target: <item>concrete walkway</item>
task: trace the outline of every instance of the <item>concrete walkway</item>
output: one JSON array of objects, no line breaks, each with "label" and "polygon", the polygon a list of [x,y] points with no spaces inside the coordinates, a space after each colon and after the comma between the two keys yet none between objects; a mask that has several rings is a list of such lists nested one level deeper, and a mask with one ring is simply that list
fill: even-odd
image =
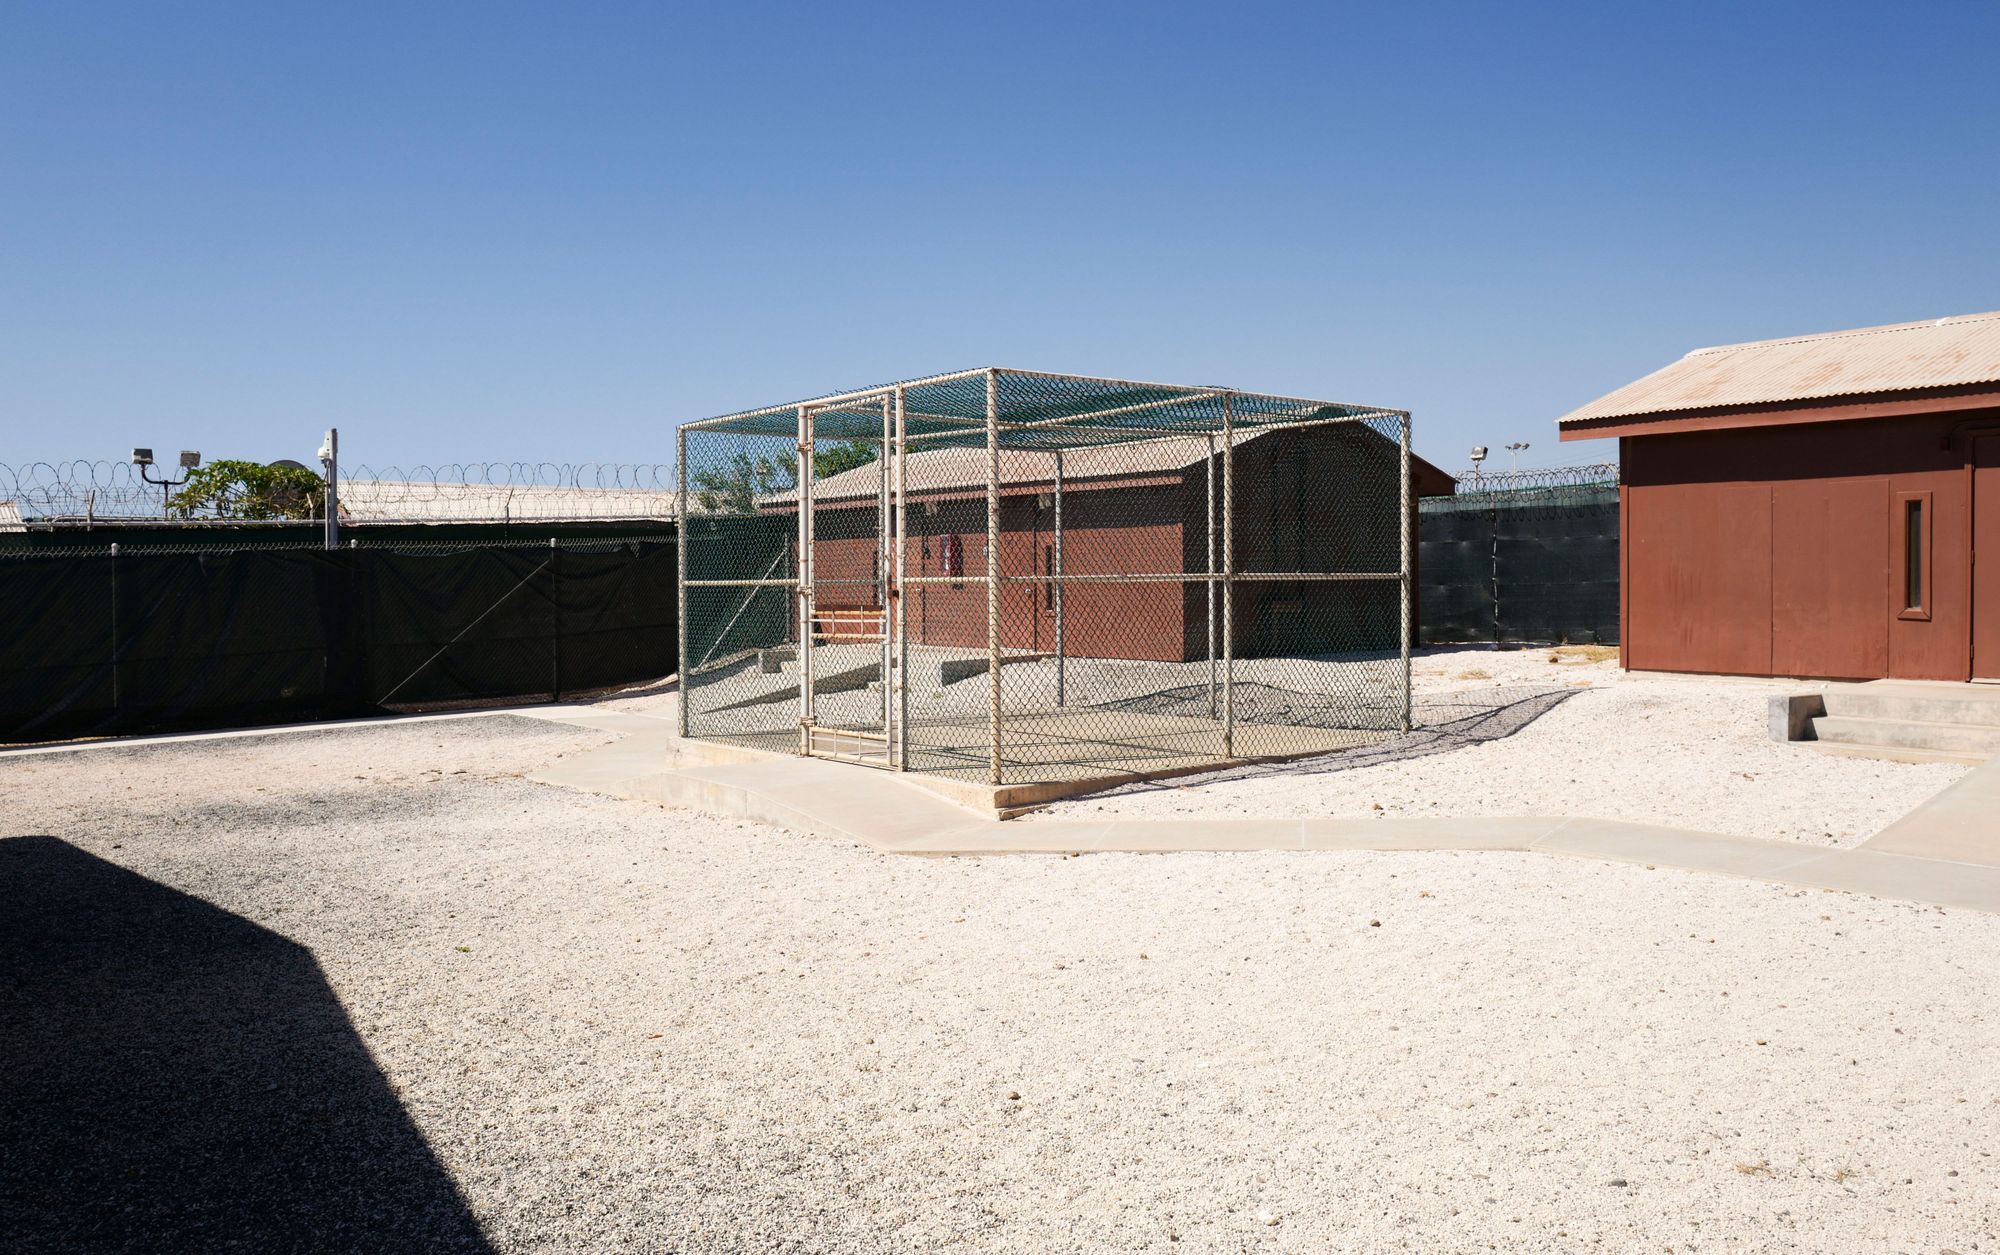
[{"label": "concrete walkway", "polygon": [[1806,888],[1841,890],[2000,914],[2000,759],[1990,762],[1857,849],[1829,850],[1783,841],[1736,837],[1648,825],[1578,817],[1050,821],[997,822],[884,771],[812,759],[760,755],[678,740],[670,717],[552,710],[540,717],[622,733],[620,741],[531,775],[544,783],[766,822],[891,852],[916,855],[1277,850],[1489,850],[1530,851],[1735,876]]}]

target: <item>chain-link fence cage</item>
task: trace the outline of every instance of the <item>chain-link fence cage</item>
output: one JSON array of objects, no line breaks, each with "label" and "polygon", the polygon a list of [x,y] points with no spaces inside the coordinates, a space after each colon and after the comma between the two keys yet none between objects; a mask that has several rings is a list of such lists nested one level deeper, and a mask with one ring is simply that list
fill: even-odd
[{"label": "chain-link fence cage", "polygon": [[1008,786],[1180,771],[1241,759],[1323,753],[1381,740],[1410,726],[1412,513],[1408,414],[1399,411],[1234,391],[983,368],[689,423],[680,428],[683,733],[688,736]]}]

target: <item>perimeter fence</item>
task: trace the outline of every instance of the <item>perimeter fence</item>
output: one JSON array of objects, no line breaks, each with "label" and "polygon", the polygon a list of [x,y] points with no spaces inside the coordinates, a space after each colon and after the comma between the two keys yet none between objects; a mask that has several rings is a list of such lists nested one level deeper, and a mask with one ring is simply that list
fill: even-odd
[{"label": "perimeter fence", "polygon": [[1456,495],[1423,499],[1419,506],[1420,638],[1423,644],[1617,643],[1619,639],[1619,516],[1618,467],[1612,463],[1480,475],[1472,470],[1460,476]]},{"label": "perimeter fence", "polygon": [[137,543],[36,548],[0,545],[0,741],[16,742],[329,719],[457,706],[551,702],[665,678],[676,666],[675,535],[666,527],[627,536],[552,536],[535,541],[466,537],[417,540],[377,537],[329,551],[317,542],[262,535],[254,545],[211,531],[203,544],[149,535]]}]

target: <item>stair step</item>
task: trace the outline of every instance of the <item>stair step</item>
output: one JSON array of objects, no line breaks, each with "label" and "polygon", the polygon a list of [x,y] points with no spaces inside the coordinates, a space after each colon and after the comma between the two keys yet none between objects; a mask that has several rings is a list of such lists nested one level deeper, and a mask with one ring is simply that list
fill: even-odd
[{"label": "stair step", "polygon": [[2000,753],[2000,726],[1984,726],[1961,723],[1892,718],[1873,718],[1830,714],[1812,719],[1815,738],[1822,742],[1894,747],[1987,757]]},{"label": "stair step", "polygon": [[1813,745],[1823,752],[1848,757],[1863,758],[1904,763],[1947,763],[1975,766],[1988,762],[1991,756],[1978,753],[1959,753],[1857,742],[1798,742],[1797,744]]},{"label": "stair step", "polygon": [[1850,688],[1830,688],[1822,694],[1825,710],[1832,716],[1974,726],[2000,729],[2000,689],[1990,693],[1975,693],[1960,689],[1956,691],[1929,691],[1919,688],[1893,688],[1864,685]]}]

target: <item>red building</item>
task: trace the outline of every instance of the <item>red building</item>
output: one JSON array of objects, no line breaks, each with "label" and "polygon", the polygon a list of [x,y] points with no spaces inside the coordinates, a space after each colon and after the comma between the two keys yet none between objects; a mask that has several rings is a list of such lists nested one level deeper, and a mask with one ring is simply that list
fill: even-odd
[{"label": "red building", "polygon": [[1702,349],[1559,420],[1563,441],[1617,437],[1621,450],[1622,663],[1632,669],[1824,678],[2000,679],[2000,312]]},{"label": "red building", "polygon": [[[1207,656],[1207,585],[1178,577],[1208,571],[1210,471],[1220,494],[1220,464],[1201,437],[1071,449],[1063,457],[1061,571],[1068,577],[1125,577],[1064,585],[1064,653],[1074,656],[1186,662]],[[1382,491],[1394,498],[1399,453],[1396,445],[1361,424],[1338,424],[1238,435],[1234,459],[1236,568],[1243,572],[1396,571],[1399,551],[1393,512],[1381,514]],[[964,575],[964,584],[913,583],[905,592],[911,643],[983,649],[987,646],[986,450],[951,448],[911,454],[907,460],[904,564],[909,575]],[[1400,627],[1392,584],[1270,581],[1240,584],[1233,609],[1237,657],[1395,647]],[[876,584],[879,464],[871,462],[816,482],[813,491],[816,613],[832,619],[845,612],[866,618],[881,613]],[[1005,575],[1050,575],[1057,569],[1055,459],[1049,452],[1002,450],[999,561]],[[1045,651],[1055,648],[1057,591],[1052,581],[1002,585],[1001,642],[1004,648]],[[1451,494],[1454,478],[1413,456],[1411,511],[1404,524],[1414,530],[1416,497]],[[1221,569],[1218,503],[1215,569]]]}]

